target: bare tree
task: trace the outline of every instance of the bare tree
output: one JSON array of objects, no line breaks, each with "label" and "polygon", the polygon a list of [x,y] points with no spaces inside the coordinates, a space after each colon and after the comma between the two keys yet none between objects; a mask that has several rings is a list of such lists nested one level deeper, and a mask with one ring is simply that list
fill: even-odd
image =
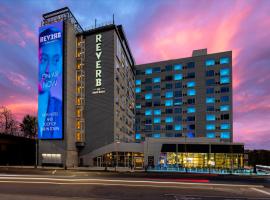
[{"label": "bare tree", "polygon": [[0,126],[1,132],[2,132],[6,134],[13,134],[17,132],[18,128],[18,124],[14,118],[11,111],[6,108],[7,107],[1,106],[0,109]]}]

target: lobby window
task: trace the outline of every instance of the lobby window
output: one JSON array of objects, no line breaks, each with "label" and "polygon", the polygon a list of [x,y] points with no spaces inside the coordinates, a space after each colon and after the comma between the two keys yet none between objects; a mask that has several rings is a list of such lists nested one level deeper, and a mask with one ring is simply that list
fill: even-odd
[{"label": "lobby window", "polygon": [[220,111],[229,111],[230,110],[230,106],[228,105],[221,105],[220,107]]},{"label": "lobby window", "polygon": [[182,88],[182,83],[181,82],[177,82],[176,84],[175,82],[175,88]]},{"label": "lobby window", "polygon": [[159,73],[161,71],[160,67],[155,67],[154,69],[153,67],[153,72]]},{"label": "lobby window", "polygon": [[168,115],[165,119],[165,122],[168,123],[172,123],[173,121],[173,117],[169,116]]},{"label": "lobby window", "polygon": [[135,136],[135,138],[136,140],[140,140],[141,138],[141,134],[140,133],[136,133]]},{"label": "lobby window", "polygon": [[187,92],[188,97],[189,96],[193,96],[196,95],[196,90],[194,89],[188,89]]},{"label": "lobby window", "polygon": [[230,132],[221,132],[220,137],[222,139],[230,139]]},{"label": "lobby window", "polygon": [[206,77],[211,77],[215,75],[215,71],[213,70],[209,70],[207,71],[206,72]]},{"label": "lobby window", "polygon": [[226,130],[230,129],[230,124],[228,123],[222,123],[220,126],[221,131],[222,130]]},{"label": "lobby window", "polygon": [[165,89],[172,89],[173,85],[174,84],[168,83],[167,83],[165,87],[167,88]]},{"label": "lobby window", "polygon": [[141,109],[141,104],[136,104],[136,109]]},{"label": "lobby window", "polygon": [[209,121],[215,121],[216,117],[215,119],[215,115],[211,114],[207,114],[206,116],[206,120]]},{"label": "lobby window", "polygon": [[178,131],[182,130],[182,128],[181,124],[175,124],[174,129],[174,130]]},{"label": "lobby window", "polygon": [[188,107],[187,109],[187,113],[195,113],[196,111],[195,107]]},{"label": "lobby window", "polygon": [[206,103],[215,103],[215,98],[213,97],[206,97]]},{"label": "lobby window", "polygon": [[153,138],[160,138],[160,133],[154,133],[153,136]]},{"label": "lobby window", "polygon": [[220,101],[223,102],[229,102],[229,96],[221,96],[221,97]]},{"label": "lobby window", "polygon": [[174,93],[174,97],[181,97],[182,95],[182,91],[175,91]]},{"label": "lobby window", "polygon": [[174,66],[174,70],[177,71],[178,70],[182,70],[182,65],[180,64],[175,64]]},{"label": "lobby window", "polygon": [[187,64],[187,68],[189,68],[190,69],[195,67],[195,63],[193,62],[188,62]]},{"label": "lobby window", "polygon": [[206,85],[209,86],[215,85],[215,79],[207,79],[206,81]]},{"label": "lobby window", "polygon": [[220,77],[220,84],[226,84],[230,83],[230,77],[228,76],[223,76],[225,77]]},{"label": "lobby window", "polygon": [[220,69],[220,76],[229,76],[230,74],[230,69],[228,68],[222,68],[224,69]]},{"label": "lobby window", "polygon": [[206,130],[215,130],[215,128],[216,128],[214,124],[207,124],[206,126]]},{"label": "lobby window", "polygon": [[154,78],[153,79],[153,83],[160,83],[160,77],[156,77]]},{"label": "lobby window", "polygon": [[168,98],[172,98],[173,96],[173,92],[171,91],[169,91],[165,93],[165,97]]},{"label": "lobby window", "polygon": [[161,121],[160,117],[155,117],[154,120],[155,125],[156,123],[160,123]]},{"label": "lobby window", "polygon": [[187,132],[187,137],[190,138],[194,138],[195,137],[195,133],[189,132],[188,134]]},{"label": "lobby window", "polygon": [[208,133],[207,133],[206,137],[209,138],[215,138],[215,133],[214,132],[210,132]]},{"label": "lobby window", "polygon": [[182,80],[182,74],[175,74],[174,76],[174,80]]},{"label": "lobby window", "polygon": [[211,59],[209,59],[205,61],[205,65],[208,66],[214,66],[215,64],[215,60]]},{"label": "lobby window", "polygon": [[172,71],[173,67],[172,69],[172,65],[167,65],[169,66],[165,66],[165,70],[168,71]]},{"label": "lobby window", "polygon": [[174,105],[178,106],[176,105],[182,105],[182,99],[180,98],[178,99],[174,99]]},{"label": "lobby window", "polygon": [[154,109],[154,115],[161,115],[161,109]]},{"label": "lobby window", "polygon": [[141,80],[136,80],[135,83],[137,85],[141,85]]},{"label": "lobby window", "polygon": [[148,100],[152,99],[152,94],[151,93],[147,93],[146,95],[145,93],[145,99]]},{"label": "lobby window", "polygon": [[215,110],[214,106],[207,106],[207,111],[215,111]]},{"label": "lobby window", "polygon": [[225,93],[229,92],[229,87],[221,87],[220,93],[221,91],[221,93]]},{"label": "lobby window", "polygon": [[145,111],[145,115],[148,116],[152,115],[152,110],[150,109],[146,109]]},{"label": "lobby window", "polygon": [[187,87],[191,88],[189,87],[195,87],[195,82],[193,81],[189,81],[191,82],[187,82]]},{"label": "lobby window", "polygon": [[220,58],[220,64],[229,64],[230,60],[228,57],[222,57],[224,58]]},{"label": "lobby window", "polygon": [[137,87],[136,86],[135,91],[136,93],[140,93],[141,92],[141,88]]},{"label": "lobby window", "polygon": [[213,94],[214,92],[214,88],[207,88],[206,90],[206,94]]},{"label": "lobby window", "polygon": [[165,100],[165,106],[172,106],[173,104],[173,100]]},{"label": "lobby window", "polygon": [[149,68],[145,70],[145,74],[152,74],[152,68]]}]

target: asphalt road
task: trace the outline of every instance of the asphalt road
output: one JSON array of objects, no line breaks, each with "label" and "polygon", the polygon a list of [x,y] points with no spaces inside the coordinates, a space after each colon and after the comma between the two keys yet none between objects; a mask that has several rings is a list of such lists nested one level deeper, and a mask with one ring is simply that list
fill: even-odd
[{"label": "asphalt road", "polygon": [[81,200],[88,199],[101,199],[114,200],[118,199],[133,200],[175,200],[179,199],[206,200],[222,199],[226,200],[247,199],[270,199],[270,187],[264,182],[268,180],[268,177],[259,179],[261,181],[232,181],[224,179],[219,180],[216,176],[213,181],[213,176],[178,175],[173,177],[168,176],[164,176],[140,174],[134,174],[91,172],[82,172],[64,171],[60,172],[53,170],[37,173],[24,173],[18,174],[4,172],[0,173],[0,199],[17,200],[47,200],[56,199],[54,200],[71,199]]}]

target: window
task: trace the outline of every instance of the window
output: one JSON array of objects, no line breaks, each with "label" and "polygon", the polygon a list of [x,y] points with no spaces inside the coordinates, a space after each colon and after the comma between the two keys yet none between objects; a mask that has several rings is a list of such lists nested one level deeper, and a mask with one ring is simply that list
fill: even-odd
[{"label": "window", "polygon": [[230,110],[230,106],[228,105],[221,105],[220,107],[220,111],[229,111]]},{"label": "window", "polygon": [[146,109],[145,112],[146,117],[147,116],[152,115],[152,110],[150,109]]},{"label": "window", "polygon": [[171,91],[169,91],[165,93],[165,97],[168,98],[172,98],[173,96],[173,92]]},{"label": "window", "polygon": [[174,70],[182,70],[182,65],[180,64],[175,64],[174,66]]},{"label": "window", "polygon": [[145,83],[152,83],[152,79],[150,78],[146,78],[145,81]]},{"label": "window", "polygon": [[166,85],[166,89],[172,89],[173,85],[171,83],[167,83]]},{"label": "window", "polygon": [[215,85],[215,79],[210,79],[206,80],[206,85],[208,86]]},{"label": "window", "polygon": [[182,80],[182,74],[175,74],[174,76],[174,80]]},{"label": "window", "polygon": [[140,140],[141,138],[141,134],[140,133],[136,133],[135,136],[135,138],[136,140]]},{"label": "window", "polygon": [[141,95],[140,94],[136,94],[136,99],[140,99],[141,97]]},{"label": "window", "polygon": [[153,136],[153,138],[160,138],[160,133],[154,133]]},{"label": "window", "polygon": [[187,135],[188,138],[194,138],[195,137],[195,133],[189,132]]},{"label": "window", "polygon": [[149,93],[145,94],[145,99],[147,100],[152,99],[152,93]]},{"label": "window", "polygon": [[136,70],[136,75],[140,75],[141,74],[141,70]]},{"label": "window", "polygon": [[206,130],[215,130],[215,125],[213,124],[207,124],[206,126]]},{"label": "window", "polygon": [[165,113],[168,114],[172,114],[173,113],[173,109],[171,108],[166,108]]},{"label": "window", "polygon": [[158,74],[161,70],[160,67],[155,67],[154,69],[153,67],[153,72],[158,72]]},{"label": "window", "polygon": [[221,87],[221,93],[225,93],[229,92],[229,87]]},{"label": "window", "polygon": [[141,92],[141,88],[137,87],[136,86],[135,91],[136,93],[140,93]]},{"label": "window", "polygon": [[136,109],[141,109],[141,104],[136,104]]},{"label": "window", "polygon": [[161,130],[160,125],[154,125],[154,130]]},{"label": "window", "polygon": [[181,82],[177,82],[176,84],[175,82],[175,88],[182,88],[182,83]]},{"label": "window", "polygon": [[213,97],[206,97],[206,103],[215,103],[215,98]]},{"label": "window", "polygon": [[215,75],[215,71],[213,70],[209,70],[207,71],[206,72],[206,77],[211,77]]},{"label": "window", "polygon": [[215,119],[215,115],[211,114],[207,114],[206,116],[206,120],[209,121],[215,121],[216,117]]},{"label": "window", "polygon": [[145,74],[152,74],[152,68],[149,68],[145,70]]},{"label": "window", "polygon": [[160,106],[160,102],[161,101],[158,100],[154,101],[154,106]]},{"label": "window", "polygon": [[230,74],[230,69],[228,68],[222,68],[224,69],[220,69],[220,76],[229,76]]},{"label": "window", "polygon": [[174,93],[174,97],[181,97],[182,95],[182,91],[175,91]]},{"label": "window", "polygon": [[154,123],[160,123],[161,121],[162,120],[158,117],[159,118],[154,118]]},{"label": "window", "polygon": [[154,109],[154,115],[161,115],[161,109]]},{"label": "window", "polygon": [[195,124],[190,124],[192,125],[188,125],[188,130],[195,130]]},{"label": "window", "polygon": [[152,125],[145,125],[145,130],[147,131],[151,131],[152,129]]},{"label": "window", "polygon": [[182,105],[182,99],[180,98],[178,99],[174,99],[174,105]]},{"label": "window", "polygon": [[187,87],[195,87],[195,82],[193,81],[189,81],[191,82],[187,82]]},{"label": "window", "polygon": [[176,132],[175,137],[181,137],[183,135],[178,133],[177,133]]},{"label": "window", "polygon": [[153,119],[149,118],[147,120],[146,118],[145,124],[149,124],[147,125],[152,124],[152,120]]},{"label": "window", "polygon": [[174,130],[178,131],[182,130],[182,128],[181,124],[175,124],[174,129]]},{"label": "window", "polygon": [[221,102],[229,102],[229,96],[221,96],[221,100],[220,98]]},{"label": "window", "polygon": [[187,121],[195,121],[195,116],[188,116],[187,119]]},{"label": "window", "polygon": [[165,122],[168,123],[172,123],[173,121],[173,117],[169,116],[168,115],[165,119]]},{"label": "window", "polygon": [[172,67],[173,66],[169,65],[165,67],[166,71],[172,71]]},{"label": "window", "polygon": [[194,68],[195,67],[195,63],[193,62],[188,62],[187,64],[187,68]]},{"label": "window", "polygon": [[220,125],[220,129],[222,130],[226,130],[230,129],[230,124],[228,123],[224,123]]},{"label": "window", "polygon": [[196,90],[194,89],[188,89],[187,92],[188,97],[189,96],[193,96],[196,95]]},{"label": "window", "polygon": [[207,133],[206,137],[209,138],[215,138],[215,133],[214,132],[210,132],[208,133]]},{"label": "window", "polygon": [[145,88],[146,91],[152,91],[152,86],[150,85],[146,85]]},{"label": "window", "polygon": [[152,107],[152,101],[148,102],[145,102],[145,106],[148,107]]},{"label": "window", "polygon": [[173,100],[165,100],[165,106],[172,106],[173,104]]},{"label": "window", "polygon": [[228,76],[223,76],[225,77],[220,77],[220,84],[226,84],[230,83],[230,77]]},{"label": "window", "polygon": [[165,77],[165,81],[172,81],[173,79],[174,78],[170,75]]},{"label": "window", "polygon": [[230,139],[230,132],[221,132],[220,137],[220,138],[225,139]]},{"label": "window", "polygon": [[187,74],[187,78],[195,78],[195,72],[190,72]]},{"label": "window", "polygon": [[214,88],[207,88],[206,91],[207,94],[213,94],[214,92]]},{"label": "window", "polygon": [[195,104],[195,99],[193,97],[192,99],[188,99],[187,102],[189,104]]},{"label": "window", "polygon": [[160,90],[160,85],[154,85],[153,88],[155,90]]},{"label": "window", "polygon": [[153,78],[153,83],[159,83],[160,81],[160,77],[157,77]]},{"label": "window", "polygon": [[230,61],[231,60],[227,57],[222,57],[224,58],[220,58],[220,64],[228,64]]},{"label": "window", "polygon": [[205,65],[207,66],[211,66],[215,65],[215,60],[211,59],[209,59],[205,61]]},{"label": "window", "polygon": [[141,80],[136,80],[135,83],[137,85],[141,85]]},{"label": "window", "polygon": [[[166,130],[173,130],[173,125],[166,125]],[[167,133],[166,136],[167,138]]]},{"label": "window", "polygon": [[221,120],[229,120],[229,114],[222,114],[221,116]]},{"label": "window", "polygon": [[215,111],[215,110],[214,106],[207,106],[207,111]]},{"label": "window", "polygon": [[197,110],[193,107],[188,107],[187,109],[187,113],[195,113],[196,111]]},{"label": "window", "polygon": [[182,113],[182,109],[180,108],[174,108],[174,113]]},{"label": "window", "polygon": [[182,122],[182,117],[181,116],[177,116],[173,119],[175,119],[175,122]]}]

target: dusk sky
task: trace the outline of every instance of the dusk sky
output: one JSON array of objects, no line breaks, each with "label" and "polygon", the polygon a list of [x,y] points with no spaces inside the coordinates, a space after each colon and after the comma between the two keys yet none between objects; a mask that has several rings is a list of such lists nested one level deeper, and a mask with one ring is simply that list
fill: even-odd
[{"label": "dusk sky", "polygon": [[0,104],[10,108],[19,121],[26,114],[36,115],[37,109],[38,49],[38,29],[40,25],[42,14],[65,6],[69,7],[82,27],[86,29],[94,25],[95,17],[98,24],[112,21],[112,15],[115,14],[115,23],[123,25],[130,46],[137,64],[184,57],[190,57],[194,49],[207,48],[209,53],[233,50],[233,68],[234,142],[244,142],[247,148],[270,149],[270,1],[265,0],[249,1],[237,0],[215,1],[208,0],[202,1],[196,0],[192,1],[152,0],[117,0],[113,1],[107,0],[80,0],[68,1],[54,0],[50,1],[26,0],[22,1],[14,0],[1,0],[0,5]]}]

